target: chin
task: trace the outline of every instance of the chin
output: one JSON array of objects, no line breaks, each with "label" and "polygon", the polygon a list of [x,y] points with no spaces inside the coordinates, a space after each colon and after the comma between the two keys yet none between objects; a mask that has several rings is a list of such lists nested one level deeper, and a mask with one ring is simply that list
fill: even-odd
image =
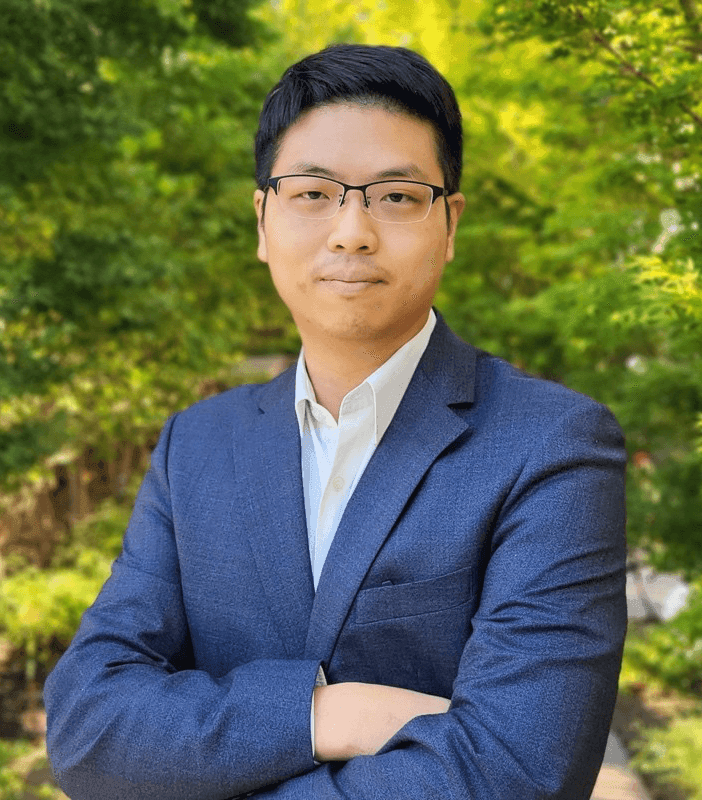
[{"label": "chin", "polygon": [[352,341],[357,340],[365,340],[377,338],[380,332],[377,325],[359,321],[344,325],[345,324],[329,326],[328,335],[334,338]]}]

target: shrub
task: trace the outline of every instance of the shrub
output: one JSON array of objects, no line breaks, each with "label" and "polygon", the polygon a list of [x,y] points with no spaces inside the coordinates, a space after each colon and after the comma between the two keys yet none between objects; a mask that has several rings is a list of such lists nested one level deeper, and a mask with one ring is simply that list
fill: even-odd
[{"label": "shrub", "polygon": [[75,567],[42,571],[34,567],[29,567],[5,579],[0,587],[0,627],[11,644],[25,652],[27,679],[34,680],[38,662],[45,663],[48,658],[52,641],[57,640],[64,646],[68,645],[78,626],[83,611],[91,604],[110,572],[110,560],[97,550],[87,550],[80,554]]},{"label": "shrub", "polygon": [[702,688],[702,578],[698,580],[693,586],[686,608],[670,621],[648,626],[638,634],[632,630],[626,641],[622,671],[620,679],[620,688],[625,689],[631,684],[653,682],[664,687],[687,693],[699,693]]},{"label": "shrub", "polygon": [[669,782],[676,784],[689,793],[689,800],[702,800],[702,716],[698,715],[674,720],[667,729],[653,728],[643,730],[644,745],[634,758],[634,766],[645,773],[653,774]]}]

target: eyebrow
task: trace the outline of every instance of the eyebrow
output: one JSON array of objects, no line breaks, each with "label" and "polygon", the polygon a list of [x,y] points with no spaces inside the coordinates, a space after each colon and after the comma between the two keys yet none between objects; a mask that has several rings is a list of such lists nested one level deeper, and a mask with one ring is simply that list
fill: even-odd
[{"label": "eyebrow", "polygon": [[[428,177],[420,168],[413,164],[407,164],[383,170],[372,176],[371,181],[382,180],[396,178],[406,178],[426,182],[428,181]],[[293,173],[300,173],[318,175],[332,179],[338,179],[337,173],[313,162],[297,162],[290,167]]]}]

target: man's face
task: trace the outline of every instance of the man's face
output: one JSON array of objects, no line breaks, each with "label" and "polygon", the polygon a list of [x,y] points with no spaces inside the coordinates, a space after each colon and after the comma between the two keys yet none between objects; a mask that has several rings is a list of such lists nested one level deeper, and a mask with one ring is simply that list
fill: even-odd
[{"label": "man's face", "polygon": [[[421,222],[397,223],[376,221],[364,210],[362,193],[351,190],[337,214],[332,219],[314,220],[297,217],[284,210],[272,189],[268,190],[264,220],[262,216],[264,193],[258,189],[253,198],[259,221],[258,257],[269,266],[276,289],[290,311],[302,337],[318,341],[349,340],[382,350],[384,345],[411,338],[425,323],[446,262],[453,258],[455,226],[465,202],[461,194],[449,196],[450,223],[447,227],[445,204],[441,197],[433,204],[427,218]],[[271,176],[305,173],[318,174],[356,186],[383,179],[403,178],[443,186],[443,176],[437,158],[433,129],[429,123],[405,114],[365,105],[335,104],[316,108],[299,118],[285,133]]]}]

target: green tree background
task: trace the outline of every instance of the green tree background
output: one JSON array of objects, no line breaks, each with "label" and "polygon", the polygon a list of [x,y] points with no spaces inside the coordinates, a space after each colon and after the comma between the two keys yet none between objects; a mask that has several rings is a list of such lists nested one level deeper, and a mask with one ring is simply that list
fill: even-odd
[{"label": "green tree background", "polygon": [[[170,413],[198,399],[205,383],[224,387],[238,382],[234,370],[245,354],[296,353],[299,343],[293,324],[255,253],[252,141],[262,98],[289,63],[336,40],[405,45],[424,53],[454,85],[463,111],[466,140],[462,188],[468,202],[458,236],[456,260],[448,266],[436,303],[460,336],[527,369],[591,395],[613,409],[626,432],[630,459],[628,483],[629,542],[659,568],[680,571],[696,583],[702,574],[702,235],[702,12],[696,0],[529,0],[101,0],[0,0],[0,514],[11,515],[19,502],[53,485],[58,467],[89,446],[106,459],[125,441],[147,443]],[[43,563],[32,563],[0,547],[0,635],[24,653],[30,680],[65,645],[117,553],[134,488],[72,525]]]}]

